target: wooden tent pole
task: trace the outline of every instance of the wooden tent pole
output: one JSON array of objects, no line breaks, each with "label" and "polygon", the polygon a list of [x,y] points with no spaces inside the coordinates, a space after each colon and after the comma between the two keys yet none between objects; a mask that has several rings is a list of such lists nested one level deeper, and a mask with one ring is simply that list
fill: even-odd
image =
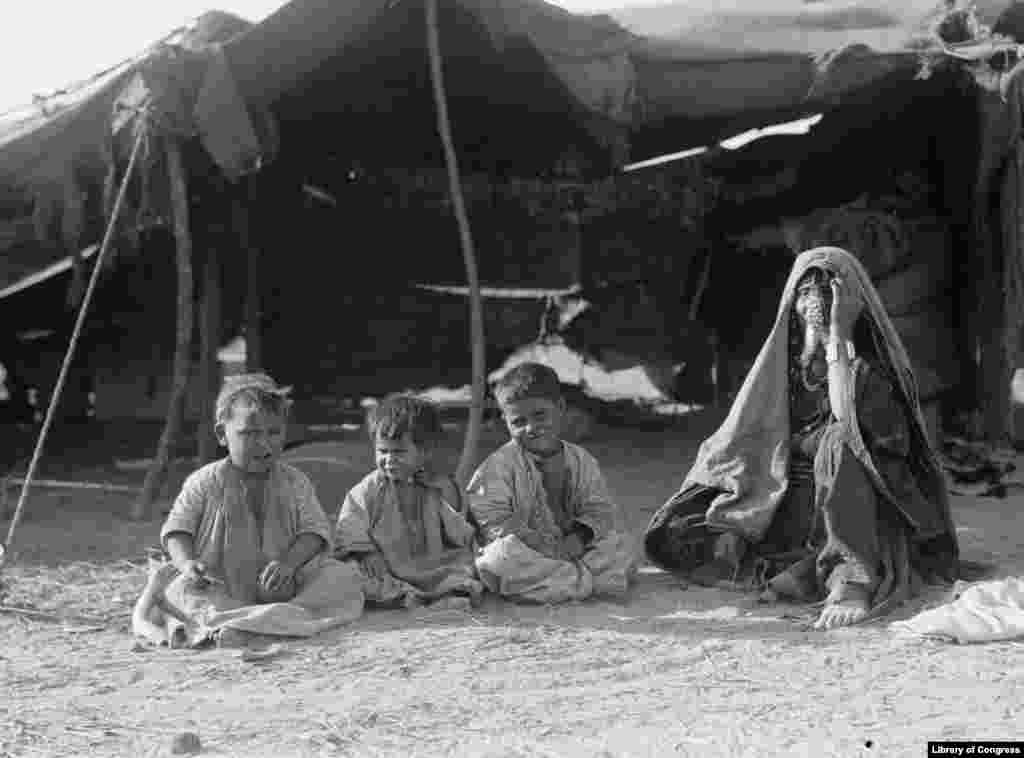
[{"label": "wooden tent pole", "polygon": [[[1024,325],[1024,267],[1021,262],[1024,257],[1024,151],[1017,140],[1008,163],[1008,171],[1012,173],[1013,192],[1009,193],[1013,199],[1012,215],[1006,223],[1008,243],[1002,258],[1004,304],[1002,326],[1004,358],[1002,367],[1004,371],[1002,396],[1005,400],[1004,433],[1006,441],[1012,444],[1018,440],[1022,430],[1017,428],[1015,408],[1017,403],[1011,391],[1015,370],[1020,364],[1020,344],[1022,329]],[[1024,107],[1014,101],[1010,101],[1019,107]]]},{"label": "wooden tent pole", "polygon": [[200,336],[201,350],[199,372],[199,380],[202,394],[201,413],[198,429],[198,454],[200,465],[213,461],[218,455],[218,445],[214,429],[214,417],[216,396],[219,390],[220,380],[219,362],[217,357],[218,349],[222,342],[221,323],[221,282],[218,240],[214,239],[206,246],[204,258],[200,321]]},{"label": "wooden tent pole", "polygon": [[167,477],[173,445],[179,437],[183,423],[184,405],[190,372],[193,323],[193,297],[192,242],[190,232],[187,180],[180,143],[176,138],[168,136],[165,140],[165,151],[169,179],[177,264],[177,328],[171,394],[164,426],[153,463],[148,471],[142,488],[133,508],[132,517],[138,520],[149,516],[153,504]]},{"label": "wooden tent pole", "polygon": [[[251,372],[263,370],[262,310],[261,265],[261,251],[258,245],[253,242],[251,230],[251,216],[246,199],[232,192],[232,222],[236,237],[246,258],[246,276],[247,280],[243,313],[243,334],[246,352],[246,370]],[[244,178],[243,183],[236,191],[241,191],[241,187],[251,187]],[[247,198],[251,202],[254,193],[250,191]]]},{"label": "wooden tent pole", "polygon": [[481,294],[472,236],[464,201],[445,94],[438,28],[437,0],[426,0],[426,30],[438,129],[443,145],[453,206],[458,225],[470,300],[470,326],[472,361],[472,391],[469,417],[463,448],[455,476],[462,487],[466,485],[474,467],[482,424],[485,383],[485,338]]}]

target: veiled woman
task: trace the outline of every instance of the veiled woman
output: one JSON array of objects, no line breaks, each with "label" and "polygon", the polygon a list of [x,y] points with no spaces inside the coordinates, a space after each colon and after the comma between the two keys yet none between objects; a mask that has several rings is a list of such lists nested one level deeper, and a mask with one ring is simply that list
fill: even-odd
[{"label": "veiled woman", "polygon": [[816,627],[829,629],[879,616],[912,594],[922,581],[955,579],[958,547],[942,475],[923,423],[915,379],[905,350],[866,271],[856,258],[840,248],[820,247],[799,255],[788,278],[772,329],[721,427],[701,445],[696,459],[679,492],[654,515],[645,537],[645,547],[653,563],[700,578],[742,578],[764,591],[762,597],[824,602]]}]

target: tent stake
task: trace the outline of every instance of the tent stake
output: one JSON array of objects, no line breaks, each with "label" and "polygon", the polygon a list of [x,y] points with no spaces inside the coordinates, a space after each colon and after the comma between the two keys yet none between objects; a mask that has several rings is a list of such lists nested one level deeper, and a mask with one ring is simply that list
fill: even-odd
[{"label": "tent stake", "polygon": [[177,331],[171,394],[164,426],[153,463],[148,471],[141,492],[132,509],[132,518],[138,521],[147,517],[158,494],[166,480],[171,456],[171,448],[180,435],[183,424],[184,408],[191,366],[191,341],[193,326],[193,299],[192,242],[190,232],[187,178],[180,143],[175,137],[166,136],[165,145],[173,218],[173,229],[176,245],[178,294],[177,301]]},{"label": "tent stake", "polygon": [[470,411],[463,448],[455,477],[462,486],[466,485],[474,467],[483,416],[485,376],[485,338],[481,294],[472,236],[464,200],[446,100],[439,38],[436,0],[426,0],[426,16],[427,38],[438,129],[443,145],[453,205],[459,230],[470,300],[470,323],[472,362],[472,389]]}]

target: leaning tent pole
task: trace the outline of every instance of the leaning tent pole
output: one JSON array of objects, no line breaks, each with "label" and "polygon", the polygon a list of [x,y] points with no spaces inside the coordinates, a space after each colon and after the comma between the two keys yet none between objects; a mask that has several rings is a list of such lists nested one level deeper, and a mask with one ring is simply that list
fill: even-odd
[{"label": "leaning tent pole", "polygon": [[164,138],[171,199],[177,266],[177,325],[171,394],[164,426],[154,460],[148,471],[141,491],[133,507],[132,518],[138,520],[147,517],[155,500],[167,477],[173,445],[178,438],[183,424],[184,406],[190,372],[193,323],[193,296],[192,245],[190,231],[187,181],[180,143],[173,135]]},{"label": "leaning tent pole", "polygon": [[458,165],[452,136],[445,92],[438,29],[437,0],[425,0],[427,38],[438,130],[443,144],[453,206],[458,225],[470,299],[470,324],[472,359],[472,392],[469,418],[462,452],[455,476],[461,486],[465,486],[473,468],[480,437],[483,413],[485,376],[485,343],[483,314],[478,274],[472,236],[462,191]]},{"label": "leaning tent pole", "polygon": [[128,164],[117,195],[100,249],[97,254],[91,275],[79,309],[66,352],[26,474],[15,511],[10,522],[6,539],[0,551],[0,567],[2,567],[16,531],[22,517],[35,472],[38,465],[47,436],[55,415],[94,291],[116,228],[129,180],[134,169],[140,147],[146,135],[144,126],[137,133]]}]

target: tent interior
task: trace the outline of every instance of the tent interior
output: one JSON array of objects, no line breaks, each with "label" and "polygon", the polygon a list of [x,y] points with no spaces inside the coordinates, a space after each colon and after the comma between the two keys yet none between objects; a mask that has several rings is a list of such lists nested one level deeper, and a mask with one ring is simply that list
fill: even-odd
[{"label": "tent interior", "polygon": [[964,325],[971,309],[970,292],[957,284],[971,280],[972,256],[973,189],[980,151],[980,122],[976,97],[959,77],[947,73],[922,82],[891,81],[883,83],[858,102],[849,102],[831,111],[805,136],[771,136],[713,162],[709,169],[727,183],[723,199],[705,221],[710,236],[719,244],[702,315],[735,357],[727,362],[728,384],[740,380],[765,335],[764,325],[772,322],[777,301],[765,294],[780,292],[795,252],[820,244],[836,244],[852,250],[868,268],[915,361],[923,400],[959,390],[956,404],[970,404],[971,390]]},{"label": "tent interior", "polygon": [[[895,75],[858,99],[833,108],[808,135],[767,137],[739,150],[598,181],[561,182],[566,197],[556,198],[557,177],[516,195],[512,184],[480,176],[469,201],[485,283],[527,282],[535,286],[566,287],[578,273],[583,298],[593,304],[566,328],[569,344],[607,365],[687,364],[672,387],[678,400],[705,403],[711,398],[709,336],[715,334],[722,353],[719,374],[725,394],[735,389],[763,341],[797,245],[833,243],[851,246],[867,264],[901,324],[918,368],[925,400],[957,394],[949,407],[966,407],[971,393],[962,312],[971,307],[953,272],[970,272],[971,195],[978,157],[979,123],[975,97],[956,74],[946,73],[921,82]],[[275,315],[267,333],[268,351],[280,350],[276,363],[295,380],[320,376],[320,391],[346,394],[342,385],[358,373],[379,381],[390,369],[420,367],[424,381],[460,382],[469,374],[465,301],[442,303],[404,289],[402,281],[457,281],[461,273],[456,229],[443,208],[443,180],[416,198],[381,197],[383,183],[323,169],[322,183],[338,201],[335,206],[307,202],[306,221],[278,224],[292,261],[308,261],[275,275]],[[536,335],[542,303],[516,310],[488,302],[489,367],[498,365],[511,350]],[[314,333],[321,311],[299,307],[310,299],[329,304],[339,363],[309,353],[288,335]],[[579,257],[558,268],[557,242],[579,247]],[[923,292],[904,290],[902,282],[924,270]],[[623,196],[602,204],[603,185],[611,182]],[[551,248],[531,241],[561,225]],[[842,214],[845,222],[822,230],[815,222]],[[694,309],[702,272],[709,264],[710,278]],[[577,241],[567,214],[578,204]],[[545,210],[531,213],[522,207],[532,200]]]}]

